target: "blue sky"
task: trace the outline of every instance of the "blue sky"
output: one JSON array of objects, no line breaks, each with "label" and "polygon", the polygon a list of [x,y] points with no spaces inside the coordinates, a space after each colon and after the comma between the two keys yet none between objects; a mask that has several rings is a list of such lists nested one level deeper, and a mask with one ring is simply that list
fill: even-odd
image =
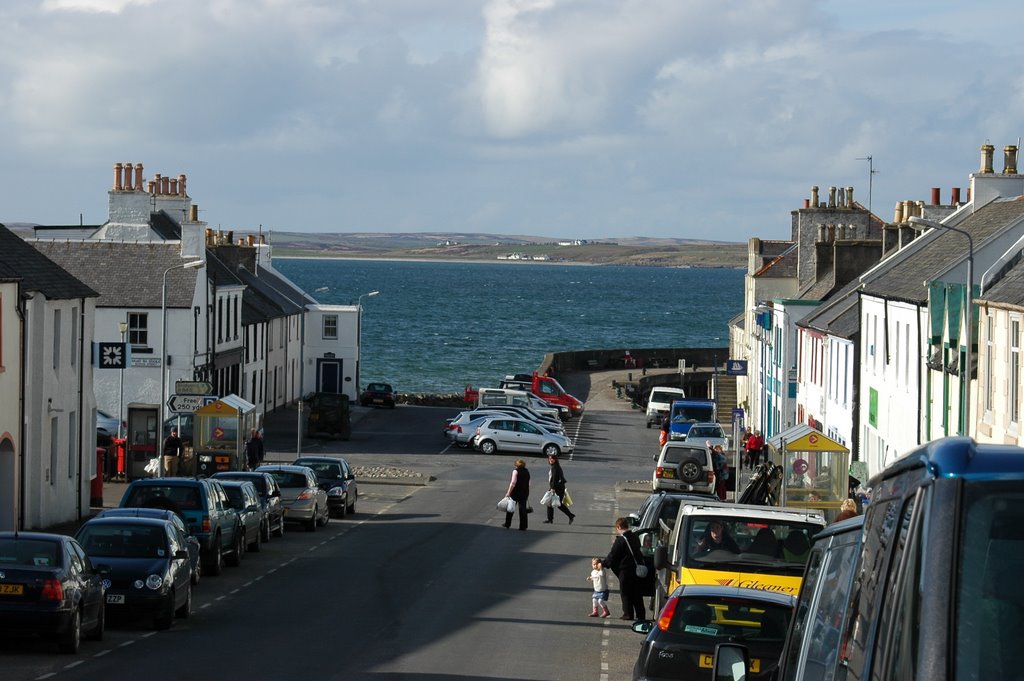
[{"label": "blue sky", "polygon": [[0,55],[0,222],[93,223],[105,221],[114,162],[144,163],[146,177],[185,174],[202,220],[225,229],[364,232],[474,232],[584,238],[659,236],[731,240],[788,238],[791,211],[801,206],[813,186],[854,186],[857,200],[868,204],[868,155],[873,157],[872,209],[887,220],[899,199],[929,200],[930,188],[966,188],[984,142],[995,144],[998,171],[1004,145],[1017,143],[1024,118],[1023,46],[1013,31],[1021,14],[1018,2],[708,0],[8,0],[0,4],[5,46]]}]

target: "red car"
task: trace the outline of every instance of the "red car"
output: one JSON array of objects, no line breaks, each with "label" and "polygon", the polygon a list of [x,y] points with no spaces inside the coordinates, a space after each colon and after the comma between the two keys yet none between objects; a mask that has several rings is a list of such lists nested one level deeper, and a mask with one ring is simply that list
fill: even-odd
[{"label": "red car", "polygon": [[396,402],[396,394],[390,384],[384,383],[369,383],[360,395],[360,404],[365,407],[370,406],[378,406],[382,407],[395,408]]}]

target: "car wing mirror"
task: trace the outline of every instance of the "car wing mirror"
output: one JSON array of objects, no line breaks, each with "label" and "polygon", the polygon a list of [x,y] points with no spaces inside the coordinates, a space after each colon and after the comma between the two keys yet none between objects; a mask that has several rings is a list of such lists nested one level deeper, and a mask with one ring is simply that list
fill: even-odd
[{"label": "car wing mirror", "polygon": [[721,643],[716,646],[713,661],[713,674],[712,678],[716,681],[746,681],[749,665],[749,656],[748,649],[744,646],[731,643]]},{"label": "car wing mirror", "polygon": [[189,559],[190,557],[188,551],[184,549],[180,549],[175,552],[174,557],[176,559]]},{"label": "car wing mirror", "polygon": [[668,568],[668,555],[667,546],[663,545],[657,545],[654,551],[653,558],[654,566],[656,570],[660,570]]}]

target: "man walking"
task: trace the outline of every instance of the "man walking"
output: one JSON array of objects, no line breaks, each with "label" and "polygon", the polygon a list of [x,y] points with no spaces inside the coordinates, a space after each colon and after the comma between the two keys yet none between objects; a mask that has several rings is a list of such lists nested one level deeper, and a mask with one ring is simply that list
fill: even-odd
[{"label": "man walking", "polygon": [[172,428],[169,435],[164,442],[163,447],[163,468],[165,477],[174,477],[178,475],[180,457],[183,452],[182,440],[178,436],[178,432],[176,428]]}]

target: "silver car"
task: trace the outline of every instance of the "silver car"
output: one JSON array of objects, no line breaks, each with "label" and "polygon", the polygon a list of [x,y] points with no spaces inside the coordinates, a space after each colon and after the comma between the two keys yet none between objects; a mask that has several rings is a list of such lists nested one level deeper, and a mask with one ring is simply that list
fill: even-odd
[{"label": "silver car", "polygon": [[729,438],[724,429],[719,423],[709,422],[699,422],[692,425],[686,436],[685,440],[694,444],[711,445],[721,445],[724,451],[728,452],[730,448],[729,443]]},{"label": "silver car", "polygon": [[474,415],[470,412],[461,412],[456,418],[447,422],[444,434],[449,441],[457,446],[466,448],[472,446],[472,441],[476,433],[477,428],[485,421],[489,418],[494,417],[491,413]]},{"label": "silver car", "polygon": [[528,420],[509,416],[497,416],[488,418],[478,427],[473,440],[474,447],[485,454],[490,454],[500,451],[509,451],[542,454],[546,456],[572,452],[574,447],[572,441],[562,434],[550,431]]},{"label": "silver car", "polygon": [[280,487],[282,504],[285,510],[285,521],[302,522],[308,531],[315,531],[317,527],[327,525],[329,520],[329,510],[327,492],[320,488],[316,475],[313,470],[305,466],[276,464],[260,466],[255,470],[271,474]]}]

